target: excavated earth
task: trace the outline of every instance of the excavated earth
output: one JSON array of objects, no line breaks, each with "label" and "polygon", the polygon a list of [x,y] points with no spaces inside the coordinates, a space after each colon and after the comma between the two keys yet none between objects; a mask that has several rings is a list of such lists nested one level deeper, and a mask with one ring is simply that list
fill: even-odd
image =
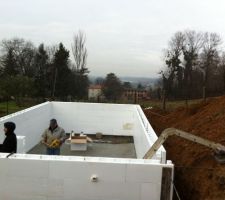
[{"label": "excavated earth", "polygon": [[[225,200],[225,164],[220,164],[214,159],[212,150],[203,146],[183,139],[176,136],[173,136],[167,140],[164,145],[167,151],[167,159],[172,160],[175,165],[175,178],[174,183],[182,200]],[[145,114],[158,135],[166,128],[170,127],[174,127],[213,141],[225,145],[225,96],[213,98],[201,103],[189,106],[189,108],[181,107],[169,113],[166,113],[159,109],[148,109],[144,110]],[[176,194],[174,191],[174,199],[178,199]]]}]

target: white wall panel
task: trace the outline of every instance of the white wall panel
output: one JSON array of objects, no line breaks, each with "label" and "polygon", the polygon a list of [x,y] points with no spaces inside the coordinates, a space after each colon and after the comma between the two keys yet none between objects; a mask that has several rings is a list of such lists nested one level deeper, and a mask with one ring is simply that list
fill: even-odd
[{"label": "white wall panel", "polygon": [[[29,151],[32,147],[33,147],[40,141],[41,135],[44,129],[48,126],[51,112],[51,103],[47,102],[30,108],[4,117],[0,118],[0,128],[1,132],[3,132],[4,124],[5,122],[10,121],[14,122],[17,126],[15,132],[18,136],[25,136],[25,152]],[[0,133],[0,143],[2,143],[4,139],[4,135]]]},{"label": "white wall panel", "polygon": [[[3,129],[4,122],[8,121],[12,121],[16,123],[17,127],[15,132],[19,136],[25,136],[25,152],[26,152],[36,145],[40,141],[42,132],[49,126],[49,120],[52,118],[56,118],[60,127],[64,128],[66,132],[72,132],[70,131],[81,132],[91,134],[95,134],[97,131],[107,135],[129,135],[134,137],[134,140],[137,158],[142,158],[150,147],[156,141],[157,137],[155,133],[141,109],[139,105],[115,104],[80,103],[64,102],[48,102],[30,108],[25,110],[2,118],[0,118],[0,129]],[[166,151],[162,147],[154,158],[161,159],[161,151]],[[1,141],[5,138],[2,133],[0,136]],[[18,153],[22,153],[22,149],[21,151]]]},{"label": "white wall panel", "polygon": [[73,103],[53,102],[53,111],[52,116],[56,118],[61,126],[65,128],[68,133],[72,130],[76,132],[82,132],[90,134],[94,134],[97,132],[101,132],[108,135],[133,135],[133,130],[124,129],[124,125],[128,123],[134,124],[134,116],[135,114],[133,105],[108,104],[84,103]]},{"label": "white wall panel", "polygon": [[154,166],[153,164],[151,167],[147,167],[147,165],[141,165],[135,164],[137,165],[132,164],[131,165],[127,165],[126,174],[126,181],[129,182],[140,182],[138,183],[149,182],[159,184],[161,183],[161,172],[162,170],[160,166],[156,165]]},{"label": "white wall panel", "polygon": [[[141,159],[142,158],[143,158],[146,153],[154,143],[157,139],[157,136],[143,112],[140,106],[136,106],[135,109],[136,109],[135,122],[134,140],[136,151],[137,158]],[[153,158],[156,159],[160,159],[161,161],[161,152],[165,153],[163,154],[165,155],[166,153],[166,152],[162,145],[159,149]],[[165,156],[163,161],[165,164],[166,160],[166,156]]]},{"label": "white wall panel", "polygon": [[161,184],[146,183],[142,183],[141,186],[141,200],[150,200],[148,199],[155,200],[159,200],[159,198],[161,194]]},{"label": "white wall panel", "polygon": [[[85,182],[90,182],[90,179],[92,175],[97,175],[99,182],[108,182],[106,181],[113,182],[124,182],[125,180],[125,174],[126,166],[123,164],[112,165],[111,163],[105,163],[85,162],[64,162],[58,161],[56,166],[56,161],[52,161],[49,166],[50,170],[50,175],[49,173],[50,178],[59,177],[57,178],[79,180],[80,183]],[[115,172],[112,174],[108,173],[111,171]],[[81,173],[76,173],[79,172]]]},{"label": "white wall panel", "polygon": [[[160,164],[161,155],[160,152],[165,152],[164,148],[161,148],[154,160],[145,160],[141,159],[157,138],[157,137],[145,116],[140,107],[136,105],[106,104],[81,103],[48,102],[14,114],[0,118],[0,129],[3,129],[4,122],[9,121],[14,121],[17,125],[16,133],[20,136],[25,136],[25,150],[27,151],[39,142],[42,132],[48,127],[50,118],[56,118],[59,124],[68,132],[72,131],[93,134],[100,132],[111,135],[133,135],[138,160],[136,159],[104,158],[86,157],[31,155],[26,154],[24,155],[16,154],[7,159],[5,154],[0,154],[0,199],[20,200],[75,200],[149,200],[147,199],[155,200],[160,199],[162,170],[164,166],[173,168],[173,164]],[[91,178],[95,174],[98,178],[98,182],[92,182]],[[0,140],[5,139],[0,134]]]},{"label": "white wall panel", "polygon": [[[0,158],[0,186],[0,199],[20,200],[21,199],[50,200],[68,200],[70,199],[83,200],[146,200],[151,199],[156,200],[160,199],[162,167],[166,166],[172,168],[174,165],[149,164],[141,161],[128,164],[130,160],[122,159],[120,164],[118,159],[118,163],[109,162],[107,158],[105,163],[103,158],[101,162],[94,161],[100,158],[92,158],[92,161],[80,161],[82,158],[70,157],[62,157],[62,161],[58,155],[57,160],[49,156],[46,156],[41,159],[34,155],[26,156],[13,156],[10,158]],[[97,182],[91,182],[90,177],[95,173],[99,178]]]}]

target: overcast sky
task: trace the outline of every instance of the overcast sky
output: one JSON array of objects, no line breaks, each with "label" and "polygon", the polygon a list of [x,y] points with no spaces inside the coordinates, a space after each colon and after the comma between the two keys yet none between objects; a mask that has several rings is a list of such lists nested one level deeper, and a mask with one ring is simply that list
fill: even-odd
[{"label": "overcast sky", "polygon": [[112,72],[119,76],[132,76],[155,77],[163,66],[162,59],[162,49],[167,46],[168,41],[175,32],[180,30],[193,29],[199,31],[205,31],[216,32],[225,38],[225,0],[0,0],[0,39],[19,37],[32,41],[37,45],[43,42],[48,45],[62,43],[70,50],[73,34],[79,30],[83,30],[87,36],[88,62],[88,67],[91,71],[91,75],[98,75],[105,76],[107,73]]}]

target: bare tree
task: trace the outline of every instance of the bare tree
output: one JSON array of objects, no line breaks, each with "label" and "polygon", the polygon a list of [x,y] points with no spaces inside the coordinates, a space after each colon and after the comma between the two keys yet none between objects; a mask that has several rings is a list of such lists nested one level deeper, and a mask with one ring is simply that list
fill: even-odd
[{"label": "bare tree", "polygon": [[47,46],[46,49],[47,54],[49,62],[48,65],[48,69],[47,74],[49,81],[50,79],[49,83],[49,87],[51,91],[50,94],[51,92],[51,96],[54,100],[55,96],[55,92],[56,84],[57,75],[58,71],[56,66],[54,64],[56,52],[58,51],[59,47],[59,46],[55,44],[56,45]]},{"label": "bare tree", "polygon": [[181,32],[177,32],[172,38],[169,43],[169,46],[167,51],[166,62],[167,65],[170,70],[169,71],[170,76],[172,76],[173,80],[171,80],[173,83],[177,85],[180,90],[182,89],[182,84],[183,70],[181,65],[182,63],[182,50],[184,43],[185,39],[185,35]]},{"label": "bare tree", "polygon": [[219,49],[218,49],[222,41],[220,36],[216,33],[210,33],[206,32],[204,35],[203,44],[203,49],[201,55],[201,59],[200,68],[203,73],[203,99],[206,100],[207,84],[209,81],[209,74],[215,72],[215,68],[218,66],[219,62]]},{"label": "bare tree", "polygon": [[74,64],[76,73],[77,72],[83,74],[88,73],[88,69],[86,68],[87,60],[87,56],[88,56],[86,47],[85,46],[86,41],[86,37],[84,33],[81,31],[79,31],[78,34],[76,34],[74,35],[73,42],[71,46],[72,47],[72,51],[75,63]]},{"label": "bare tree", "polygon": [[225,52],[223,52],[220,58],[220,63],[219,67],[222,75],[223,83],[223,93],[225,93]]},{"label": "bare tree", "polygon": [[184,74],[185,94],[185,102],[187,107],[188,105],[188,100],[190,97],[191,90],[192,86],[192,73],[194,68],[197,67],[198,63],[198,60],[199,52],[203,45],[203,34],[200,32],[191,31],[187,31],[183,34],[185,34],[185,39],[183,47],[184,65]]},{"label": "bare tree", "polygon": [[165,50],[165,56],[164,60],[167,66],[166,70],[160,72],[161,75],[162,73],[163,93],[163,110],[167,109],[166,108],[166,99],[171,92],[172,89],[175,82],[178,82],[179,88],[182,84],[182,72],[181,61],[180,57],[182,53],[182,49],[184,41],[184,34],[181,32],[177,32],[172,38],[169,42],[168,47],[169,48]]},{"label": "bare tree", "polygon": [[51,64],[54,60],[54,57],[56,52],[58,49],[58,45],[56,44],[54,45],[48,46],[47,45],[46,50],[49,60],[49,61]]},{"label": "bare tree", "polygon": [[[181,98],[185,99],[186,106],[188,106],[188,99],[193,98],[198,98],[202,96],[205,100],[206,96],[206,92],[208,96],[209,95],[221,94],[221,85],[224,85],[224,92],[225,90],[225,53],[221,57],[221,39],[219,35],[215,33],[205,33],[193,31],[186,31],[182,32],[176,32],[170,40],[164,56],[164,63],[166,64],[166,68],[161,72],[162,76],[163,86],[165,97]],[[222,73],[224,77],[222,81]]]},{"label": "bare tree", "polygon": [[25,41],[24,39],[20,38],[14,38],[10,40],[3,40],[1,43],[1,51],[3,55],[6,54],[11,51],[13,57],[15,61],[15,64],[20,75],[32,76],[35,70],[33,66],[34,62],[34,58],[35,56],[36,50],[33,44],[29,41]]}]

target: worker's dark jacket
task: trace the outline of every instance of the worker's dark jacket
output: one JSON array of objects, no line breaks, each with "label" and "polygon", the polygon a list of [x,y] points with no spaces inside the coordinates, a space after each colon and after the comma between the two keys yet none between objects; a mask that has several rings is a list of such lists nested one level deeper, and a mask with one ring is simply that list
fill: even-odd
[{"label": "worker's dark jacket", "polygon": [[16,136],[14,132],[8,132],[7,134],[6,132],[6,137],[3,143],[4,144],[0,144],[0,152],[11,153],[16,153],[17,151],[17,140]]}]

